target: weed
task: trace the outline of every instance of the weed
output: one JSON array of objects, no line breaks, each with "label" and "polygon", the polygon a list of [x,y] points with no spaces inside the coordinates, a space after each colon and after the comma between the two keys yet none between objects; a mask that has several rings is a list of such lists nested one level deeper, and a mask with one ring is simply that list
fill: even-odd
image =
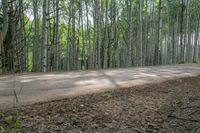
[{"label": "weed", "polygon": [[61,127],[61,132],[59,133],[64,133],[64,131]]},{"label": "weed", "polygon": [[193,62],[194,63],[198,63],[195,59]]},{"label": "weed", "polygon": [[13,127],[14,131],[18,131],[16,130],[20,129],[20,125],[21,125],[19,114],[18,110],[16,110],[16,114],[15,114],[13,123],[14,125],[14,129]]},{"label": "weed", "polygon": [[196,133],[200,133],[200,120],[197,124],[197,128],[195,132]]},{"label": "weed", "polygon": [[[4,123],[9,127],[13,127],[9,129],[11,129],[11,133],[18,133],[20,129],[20,126],[21,124],[18,110],[16,110],[16,111],[13,115],[5,116],[2,112],[3,116],[2,114],[2,119],[3,123]],[[0,126],[0,133],[5,133],[6,132],[6,128],[5,128],[2,126]]]},{"label": "weed", "polygon": [[11,125],[13,122],[13,116],[9,115],[11,116],[8,116],[4,118],[4,122],[9,125]]},{"label": "weed", "polygon": [[0,118],[3,118],[4,116],[4,115],[1,111],[0,113]]},{"label": "weed", "polygon": [[52,118],[49,114],[48,116],[48,123],[51,123],[52,122]]},{"label": "weed", "polygon": [[5,129],[1,126],[0,127],[0,133],[5,133]]},{"label": "weed", "polygon": [[185,61],[182,61],[178,62],[178,64],[186,64],[186,62]]},{"label": "weed", "polygon": [[[20,128],[21,124],[20,119],[19,111],[16,109],[14,114],[8,115],[6,116],[4,113],[0,112],[0,121],[1,119],[3,123],[5,123],[9,128],[10,126],[11,131],[8,131],[12,133],[16,133],[20,132]],[[19,102],[19,97],[17,96],[19,96],[21,92],[23,87],[22,86],[20,90],[18,93],[15,89],[15,85],[16,81],[15,80],[16,76],[14,73],[13,77],[14,75],[13,86],[13,92],[15,103],[17,106]],[[3,126],[5,125],[0,125],[0,133],[4,133],[8,132],[6,131],[7,129]]]}]

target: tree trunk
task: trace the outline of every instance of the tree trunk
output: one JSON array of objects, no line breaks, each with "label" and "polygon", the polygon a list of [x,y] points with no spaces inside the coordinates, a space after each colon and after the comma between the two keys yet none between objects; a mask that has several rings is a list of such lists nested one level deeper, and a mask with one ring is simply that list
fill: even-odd
[{"label": "tree trunk", "polygon": [[[198,46],[197,48],[198,44],[198,38],[199,40],[198,36],[199,38],[200,24],[200,12],[198,18],[197,16],[197,21],[198,21],[196,30],[195,35],[194,49],[193,52],[194,50],[193,57],[193,63],[197,63],[197,61],[198,59],[197,60],[198,54],[197,56],[198,52],[197,53],[198,49]],[[199,43],[199,45],[200,45],[200,44]]]},{"label": "tree trunk", "polygon": [[55,44],[54,44],[56,47],[56,51],[55,55],[56,53],[56,59],[55,57],[56,61],[56,71],[59,71],[60,69],[60,51],[59,36],[59,0],[56,0],[56,13],[55,28]]},{"label": "tree trunk", "polygon": [[184,49],[185,51],[184,45],[184,41],[183,43],[184,36],[183,38],[184,34],[184,26],[183,28],[184,23],[184,19],[185,5],[184,0],[182,0],[181,11],[181,15],[180,30],[180,62],[184,63],[183,62],[185,61],[184,56]]},{"label": "tree trunk", "polygon": [[132,56],[131,58],[132,54],[132,17],[131,19],[132,15],[132,0],[128,0],[127,3],[127,14],[128,12],[127,17],[128,29],[127,27],[128,31],[128,61],[127,65],[128,67],[132,66]]},{"label": "tree trunk", "polygon": [[108,0],[106,0],[106,9],[105,13],[106,11],[105,16],[105,36],[104,51],[104,61],[103,66],[104,64],[103,68],[106,69],[108,66]]},{"label": "tree trunk", "polygon": [[159,25],[158,30],[158,38],[157,43],[155,47],[155,53],[154,57],[155,55],[154,61],[154,65],[159,65],[161,62],[161,51],[160,47],[162,43],[162,35],[161,37],[162,33],[162,15],[161,17],[162,13],[162,0],[159,0],[159,8],[158,12],[159,10],[158,15],[158,21]]},{"label": "tree trunk", "polygon": [[142,9],[143,0],[139,0],[139,36],[140,44],[139,42],[140,46],[140,66],[143,66],[143,28],[142,25],[143,27],[142,15],[142,11],[143,7]]},{"label": "tree trunk", "polygon": [[48,8],[49,2],[48,0],[44,0],[43,3],[43,72],[47,72],[47,69],[48,65],[47,67],[48,62],[47,64],[48,60],[47,61],[48,56],[47,58],[48,52],[47,54],[48,50],[48,20],[49,22],[48,13]]}]

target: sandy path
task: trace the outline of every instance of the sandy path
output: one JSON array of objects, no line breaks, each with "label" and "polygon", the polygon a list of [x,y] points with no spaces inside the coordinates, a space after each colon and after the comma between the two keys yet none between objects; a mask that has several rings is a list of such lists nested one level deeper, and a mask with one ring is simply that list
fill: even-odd
[{"label": "sandy path", "polygon": [[11,75],[5,76],[0,77],[0,108],[9,108],[15,106],[15,99],[13,95],[15,89],[18,95],[19,101],[18,105],[25,105],[34,103],[60,99],[76,95],[80,95],[89,93],[107,91],[105,90],[112,89],[121,88],[150,83],[165,81],[169,79],[185,77],[191,76],[195,76],[200,74],[200,64],[191,64],[187,65],[160,66],[153,67],[133,68],[118,69],[104,70],[95,71],[73,72],[51,73],[42,74],[44,73],[36,74],[24,74],[15,76]]}]

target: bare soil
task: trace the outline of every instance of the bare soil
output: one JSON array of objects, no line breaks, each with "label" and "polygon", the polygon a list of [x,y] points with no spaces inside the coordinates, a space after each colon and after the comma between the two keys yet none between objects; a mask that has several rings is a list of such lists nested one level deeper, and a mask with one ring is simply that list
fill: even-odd
[{"label": "bare soil", "polygon": [[87,132],[108,133],[106,132],[115,133],[143,133],[147,132],[180,133],[188,133],[197,131],[198,123],[200,120],[200,76],[192,77],[173,80],[160,83],[137,86],[125,89],[118,89],[96,94],[90,94],[57,101],[36,104],[17,108],[7,109],[0,111],[0,127],[4,128],[6,132],[10,132],[16,123],[14,122],[15,118],[16,110],[19,112],[20,126],[18,131],[23,133],[34,132],[55,132],[78,133]]},{"label": "bare soil", "polygon": [[192,76],[196,76],[200,75],[200,64],[185,64],[181,65],[158,66],[138,67],[134,67],[114,69],[91,71],[85,71],[65,72],[35,73],[13,74],[15,75],[0,76],[0,110],[4,108],[11,108],[15,105],[15,101],[13,97],[14,91],[18,97],[18,105],[28,105],[40,102],[45,102],[55,100],[61,100],[68,97],[88,94],[100,92],[104,92],[112,89],[125,88],[134,86],[139,85],[143,85],[149,83],[157,83],[163,81]]}]

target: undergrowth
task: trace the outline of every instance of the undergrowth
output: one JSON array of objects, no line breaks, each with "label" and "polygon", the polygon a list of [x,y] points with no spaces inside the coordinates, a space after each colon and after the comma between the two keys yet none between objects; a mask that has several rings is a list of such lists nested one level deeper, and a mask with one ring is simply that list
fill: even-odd
[{"label": "undergrowth", "polygon": [[200,120],[197,124],[197,129],[195,133],[200,133]]},{"label": "undergrowth", "polygon": [[[2,118],[1,122],[7,124],[5,125],[9,125],[7,126],[12,128],[11,129],[10,132],[13,133],[18,133],[20,129],[20,126],[21,124],[18,110],[16,110],[16,112],[12,115],[8,116],[4,116],[3,112],[2,114],[1,112],[1,120]],[[5,127],[2,126],[4,125],[0,125],[0,133],[6,133],[7,132]]]},{"label": "undergrowth", "polygon": [[[0,122],[5,123],[8,127],[12,127],[11,128],[9,132],[13,133],[17,133],[20,132],[20,125],[21,127],[20,116],[19,111],[16,109],[14,113],[14,114],[7,116],[6,116],[2,113],[0,111]],[[15,99],[15,103],[17,106],[19,102],[19,98],[18,95],[20,95],[22,88],[20,89],[19,94],[16,92],[15,87],[15,76],[14,74],[13,89],[13,94]],[[0,133],[5,133],[7,132],[5,127],[2,126],[4,125],[0,125]]]}]

